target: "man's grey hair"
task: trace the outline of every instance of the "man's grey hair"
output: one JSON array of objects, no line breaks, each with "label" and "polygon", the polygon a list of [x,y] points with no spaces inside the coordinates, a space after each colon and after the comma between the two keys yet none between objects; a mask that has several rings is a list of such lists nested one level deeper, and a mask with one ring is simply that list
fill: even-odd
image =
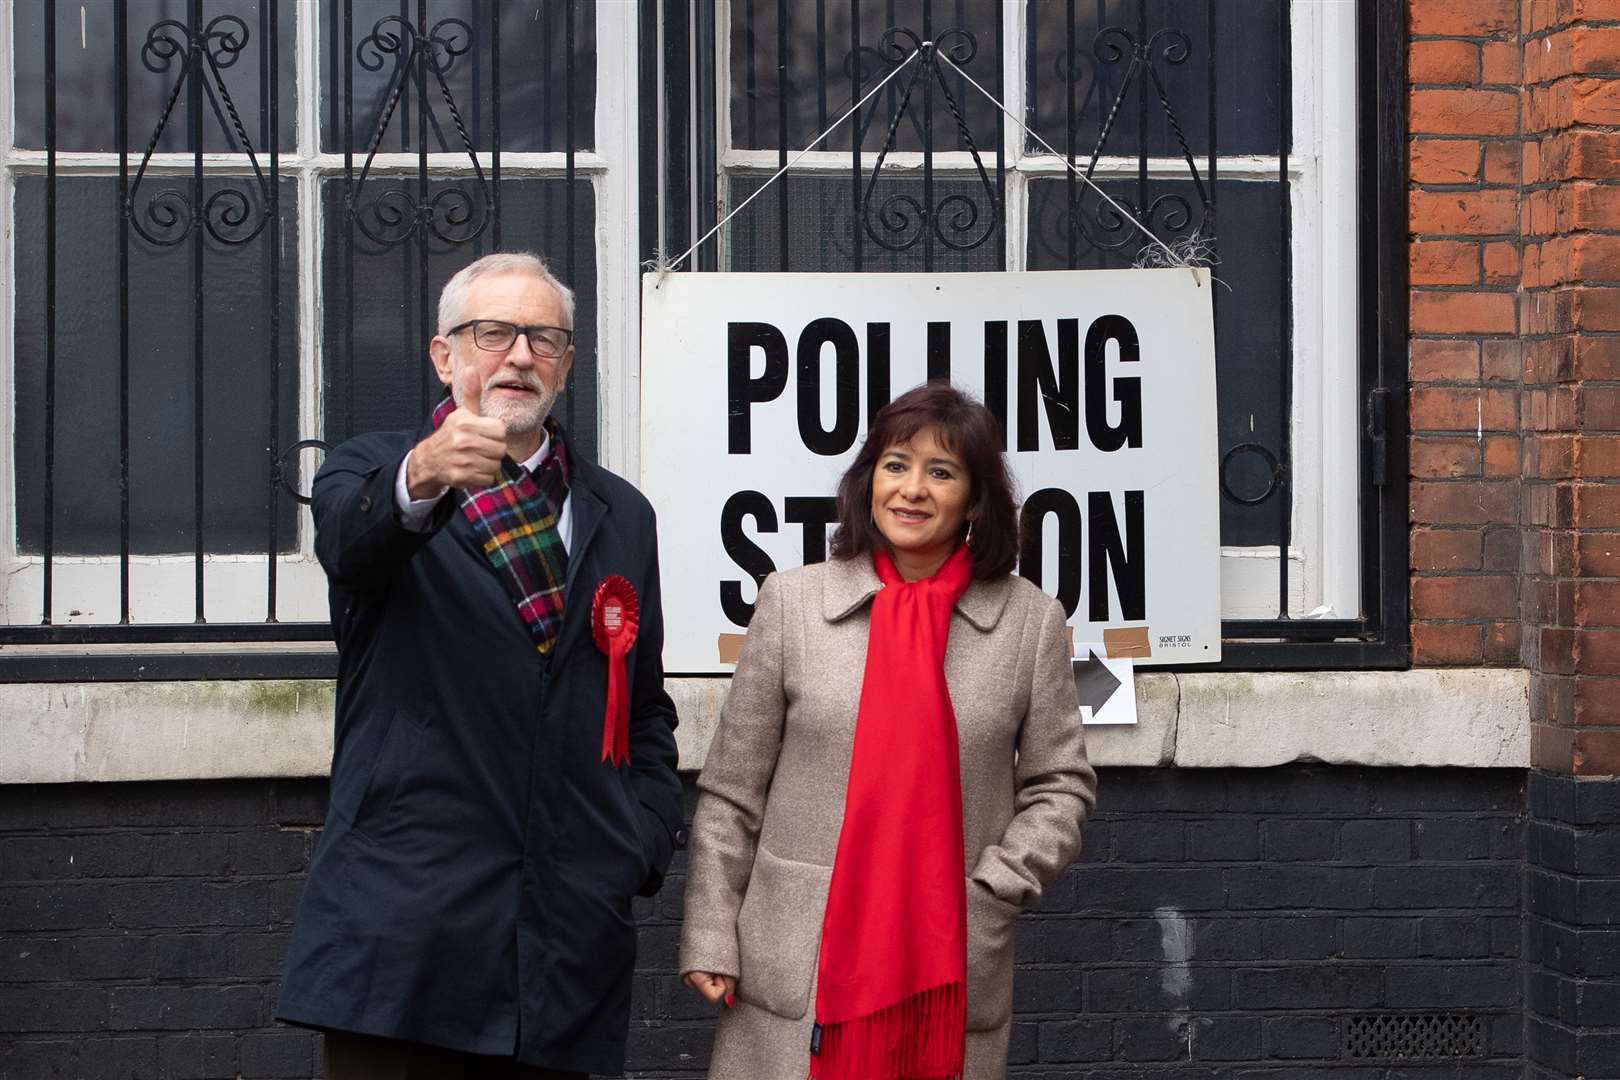
[{"label": "man's grey hair", "polygon": [[567,329],[574,329],[575,299],[573,290],[553,275],[543,257],[531,252],[498,252],[477,259],[453,275],[443,288],[439,300],[437,333],[441,335],[465,320],[464,312],[467,292],[476,280],[489,275],[507,273],[530,273],[555,289],[561,300]]}]

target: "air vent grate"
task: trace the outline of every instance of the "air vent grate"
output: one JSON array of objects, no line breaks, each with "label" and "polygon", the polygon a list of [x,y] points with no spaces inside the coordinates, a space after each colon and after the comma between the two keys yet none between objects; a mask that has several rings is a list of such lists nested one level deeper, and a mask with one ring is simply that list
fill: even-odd
[{"label": "air vent grate", "polygon": [[1394,1015],[1351,1015],[1345,1029],[1344,1057],[1354,1059],[1421,1059],[1479,1057],[1485,1053],[1485,1024],[1483,1018],[1464,1014],[1398,1014]]}]

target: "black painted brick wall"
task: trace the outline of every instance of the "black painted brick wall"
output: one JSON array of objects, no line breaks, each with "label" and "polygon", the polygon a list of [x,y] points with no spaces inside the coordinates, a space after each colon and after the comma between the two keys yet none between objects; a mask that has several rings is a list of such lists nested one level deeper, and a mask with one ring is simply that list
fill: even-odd
[{"label": "black painted brick wall", "polygon": [[[1016,1077],[1416,1080],[1458,1077],[1501,1080],[1523,1076],[1521,974],[1524,773],[1510,770],[1386,770],[1308,766],[1261,770],[1104,770],[1101,812],[1087,830],[1086,852],[1021,924],[1011,1074]],[[313,1037],[269,1022],[286,931],[323,807],[322,783],[243,782],[0,788],[0,1077],[309,1077],[318,1054]],[[632,1075],[652,1078],[701,1076],[710,1040],[710,1011],[680,986],[675,968],[683,881],[679,861],[668,887],[655,900],[638,902],[642,939],[631,1036]],[[1350,1016],[1478,1017],[1485,1032],[1480,1055],[1465,1059],[1365,1060],[1343,1053]]]},{"label": "black painted brick wall", "polygon": [[314,1035],[274,1024],[270,1018],[286,937],[324,806],[325,783],[212,782],[163,784],[0,786],[0,1075],[9,1080],[64,1077],[125,1078],[311,1077],[316,1064]]},{"label": "black painted brick wall", "polygon": [[1533,771],[1529,776],[1524,964],[1526,993],[1528,1073],[1535,1080],[1579,1076],[1592,1080],[1620,1078],[1620,780],[1580,779]]}]

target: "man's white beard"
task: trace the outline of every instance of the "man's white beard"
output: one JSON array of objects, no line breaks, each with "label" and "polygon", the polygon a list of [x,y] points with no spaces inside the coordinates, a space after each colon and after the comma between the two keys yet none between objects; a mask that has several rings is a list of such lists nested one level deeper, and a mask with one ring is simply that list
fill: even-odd
[{"label": "man's white beard", "polygon": [[[493,385],[503,379],[505,372],[498,372],[484,383],[480,391],[480,415],[501,420],[510,434],[523,436],[539,432],[559,396],[558,390],[548,385],[538,374],[529,384],[536,392],[536,399],[531,403],[508,401],[496,397],[490,392]],[[459,384],[462,361],[456,360],[453,369],[453,387]]]},{"label": "man's white beard", "polygon": [[481,396],[481,414],[498,419],[505,424],[509,435],[530,435],[540,431],[555,402],[557,394],[541,380],[536,400],[530,403],[503,400],[491,394],[487,386]]}]

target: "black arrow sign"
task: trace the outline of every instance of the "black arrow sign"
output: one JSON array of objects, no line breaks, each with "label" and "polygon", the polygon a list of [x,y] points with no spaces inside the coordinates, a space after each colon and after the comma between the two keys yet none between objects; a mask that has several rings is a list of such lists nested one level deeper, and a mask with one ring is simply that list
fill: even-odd
[{"label": "black arrow sign", "polygon": [[1121,680],[1117,678],[1094,652],[1088,649],[1088,660],[1078,668],[1078,691],[1080,704],[1091,708],[1094,719],[1121,685]]}]

